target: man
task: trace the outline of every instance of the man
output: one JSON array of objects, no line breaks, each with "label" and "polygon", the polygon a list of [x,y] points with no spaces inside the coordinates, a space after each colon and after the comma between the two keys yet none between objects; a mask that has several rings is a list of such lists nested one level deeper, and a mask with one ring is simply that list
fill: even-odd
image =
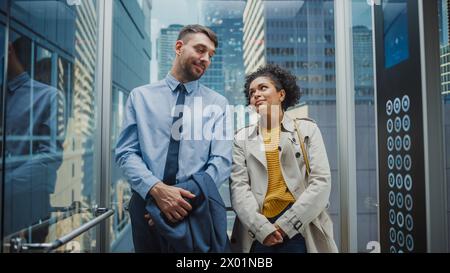
[{"label": "man", "polygon": [[[135,88],[130,94],[126,106],[123,127],[116,146],[116,160],[130,183],[133,191],[129,206],[135,252],[161,252],[167,250],[167,246],[160,242],[160,235],[155,228],[149,227],[146,206],[149,200],[154,201],[164,217],[173,224],[186,218],[192,210],[191,202],[196,197],[190,192],[174,185],[192,178],[195,173],[204,172],[218,187],[229,177],[231,169],[231,140],[221,140],[215,137],[204,137],[204,126],[191,125],[193,119],[198,119],[198,111],[200,110],[200,121],[207,124],[213,136],[220,135],[228,118],[225,109],[228,103],[224,97],[199,83],[198,81],[209,66],[218,43],[215,33],[202,25],[188,25],[181,30],[175,45],[176,56],[171,69],[165,79],[156,83]],[[219,111],[202,115],[206,108],[213,105],[218,106]],[[192,116],[188,113],[197,113]],[[181,128],[181,140],[179,133]]]}]

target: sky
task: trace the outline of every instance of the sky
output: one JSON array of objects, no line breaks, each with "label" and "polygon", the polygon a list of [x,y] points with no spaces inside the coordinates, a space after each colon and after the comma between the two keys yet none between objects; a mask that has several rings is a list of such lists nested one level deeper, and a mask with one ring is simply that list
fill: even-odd
[{"label": "sky", "polygon": [[371,8],[372,7],[367,4],[367,0],[353,0],[352,3],[352,11],[353,19],[352,17],[353,24],[354,26],[358,25],[362,25],[366,26],[370,29],[372,29],[372,21]]}]

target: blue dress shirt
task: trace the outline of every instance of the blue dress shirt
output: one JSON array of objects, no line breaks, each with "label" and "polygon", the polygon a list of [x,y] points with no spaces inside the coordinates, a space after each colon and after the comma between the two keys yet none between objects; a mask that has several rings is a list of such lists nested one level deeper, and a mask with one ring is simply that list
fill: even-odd
[{"label": "blue dress shirt", "polygon": [[[126,104],[122,129],[115,150],[116,161],[131,185],[132,189],[145,199],[149,191],[155,184],[163,179],[165,165],[170,139],[172,124],[178,93],[174,92],[179,83],[169,72],[165,79],[158,82],[133,89],[129,96]],[[179,155],[179,169],[176,177],[177,183],[188,180],[195,173],[202,171],[207,173],[219,187],[221,183],[228,179],[231,171],[232,136],[229,136],[230,116],[226,110],[228,103],[226,98],[196,81],[184,83],[187,90],[183,120],[183,133],[181,137]]]},{"label": "blue dress shirt", "polygon": [[7,167],[16,167],[27,161],[31,158],[35,159],[39,155],[45,154],[54,158],[62,156],[62,139],[64,132],[64,125],[58,118],[62,116],[59,105],[63,98],[62,92],[53,87],[32,79],[26,72],[24,72],[8,82],[8,90],[6,94],[6,105],[7,111],[5,128],[6,132],[6,146],[5,153],[7,160]]}]

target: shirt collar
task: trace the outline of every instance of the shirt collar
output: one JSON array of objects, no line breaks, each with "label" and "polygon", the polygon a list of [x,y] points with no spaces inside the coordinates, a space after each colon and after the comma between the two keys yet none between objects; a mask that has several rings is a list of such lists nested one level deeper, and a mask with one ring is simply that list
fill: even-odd
[{"label": "shirt collar", "polygon": [[20,74],[20,75],[9,81],[8,82],[8,89],[12,92],[16,91],[19,88],[24,84],[29,81],[30,81],[30,77],[27,72],[24,72]]},{"label": "shirt collar", "polygon": [[[172,91],[175,91],[177,86],[181,83],[171,75],[169,71],[165,79],[167,84]],[[184,85],[188,93],[189,94],[191,94],[193,92],[198,90],[199,86],[199,82],[197,79],[196,81],[192,81],[190,82],[184,83]]]}]

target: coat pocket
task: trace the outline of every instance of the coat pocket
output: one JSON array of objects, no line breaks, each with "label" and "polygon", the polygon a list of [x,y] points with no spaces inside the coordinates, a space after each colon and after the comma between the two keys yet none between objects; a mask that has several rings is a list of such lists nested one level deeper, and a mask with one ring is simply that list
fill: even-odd
[{"label": "coat pocket", "polygon": [[326,211],[322,211],[317,218],[312,221],[312,222],[316,228],[322,232],[325,236],[329,238],[333,238],[333,225],[332,221],[330,217],[327,213]]},{"label": "coat pocket", "polygon": [[338,252],[336,245],[333,238],[333,225],[331,219],[324,210],[317,218],[313,220],[309,227],[310,227],[310,231],[308,234],[310,238],[309,242],[312,252],[327,253],[333,253]]},{"label": "coat pocket", "polygon": [[321,213],[319,220],[322,227],[322,230],[327,237],[328,235],[328,238],[332,238],[334,237],[333,232],[333,223],[329,215],[328,215],[325,211]]}]

